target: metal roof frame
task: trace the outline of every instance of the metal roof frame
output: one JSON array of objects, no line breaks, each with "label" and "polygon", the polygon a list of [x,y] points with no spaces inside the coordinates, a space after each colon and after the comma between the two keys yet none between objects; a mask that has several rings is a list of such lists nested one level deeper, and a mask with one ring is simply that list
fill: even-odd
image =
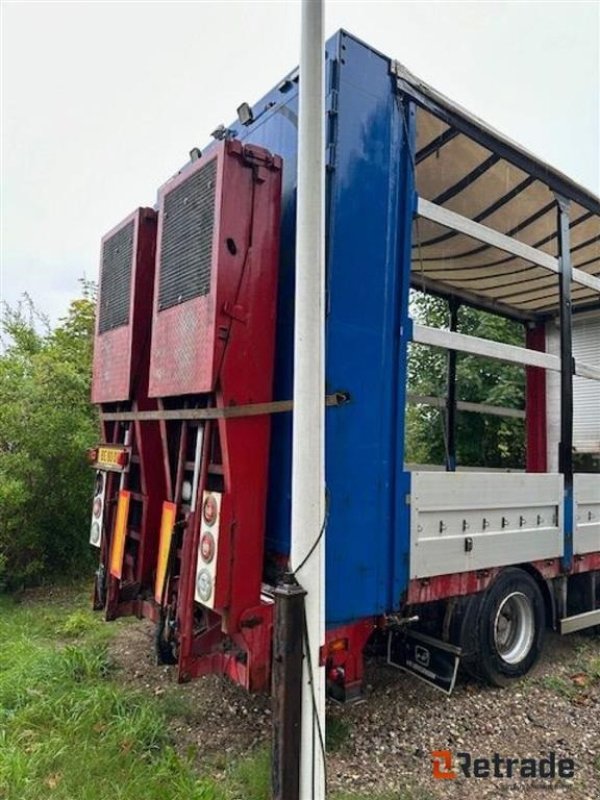
[{"label": "metal roof frame", "polygon": [[412,73],[398,61],[391,61],[391,73],[395,76],[397,88],[409,96],[417,103],[454,128],[527,173],[544,183],[557,194],[572,200],[596,214],[600,216],[600,198],[591,191],[575,182],[563,173],[540,159],[521,146],[420,79]]}]

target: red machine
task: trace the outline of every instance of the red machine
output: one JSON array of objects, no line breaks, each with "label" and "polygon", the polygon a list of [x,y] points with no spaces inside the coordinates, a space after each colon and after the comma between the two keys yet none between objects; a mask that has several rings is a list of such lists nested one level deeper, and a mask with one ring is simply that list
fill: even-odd
[{"label": "red machine", "polygon": [[[270,428],[269,403],[272,398],[282,161],[261,148],[226,140],[187,167],[159,191],[159,212],[139,212],[105,238],[93,395],[94,402],[101,403],[105,443],[95,452],[98,481],[95,509],[110,505],[105,528],[111,534],[103,539],[99,586],[109,568],[107,597],[97,590],[96,604],[105,605],[108,619],[126,612],[148,617],[157,622],[157,653],[162,661],[179,664],[180,679],[210,672],[223,672],[249,688],[266,688],[269,673],[272,601],[261,597]],[[154,232],[157,217],[156,270],[154,266]],[[112,470],[122,470],[119,486]]]},{"label": "red machine", "polygon": [[159,225],[150,371],[150,394],[158,399],[164,418],[160,421],[166,485],[156,601],[160,605],[158,651],[164,660],[178,660],[181,679],[219,670],[251,688],[265,687],[269,669],[271,601],[261,602],[261,587],[270,423],[268,415],[252,415],[249,405],[269,402],[272,394],[281,181],[281,160],[262,149],[227,140],[191,165],[159,191]]},{"label": "red machine", "polygon": [[102,422],[102,443],[89,454],[97,472],[90,542],[100,550],[100,561],[95,588],[94,607],[104,608],[108,619],[131,612],[131,602],[151,585],[156,563],[160,506],[164,493],[164,477],[154,455],[160,446],[158,423],[124,422],[110,417],[129,412],[148,411],[156,408],[156,401],[148,400],[148,381],[151,309],[154,278],[157,214],[151,208],[139,208],[103,238],[98,309],[93,364],[92,401],[100,405]]}]

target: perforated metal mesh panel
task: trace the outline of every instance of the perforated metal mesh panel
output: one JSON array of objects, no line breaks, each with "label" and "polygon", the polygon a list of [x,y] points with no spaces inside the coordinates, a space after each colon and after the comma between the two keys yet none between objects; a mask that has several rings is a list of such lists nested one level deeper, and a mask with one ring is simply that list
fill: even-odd
[{"label": "perforated metal mesh panel", "polygon": [[163,310],[196,297],[208,294],[210,290],[212,250],[215,210],[216,160],[213,160],[165,196],[162,223],[158,309]]},{"label": "perforated metal mesh panel", "polygon": [[129,317],[134,231],[134,222],[133,220],[104,242],[102,256],[101,281],[101,289],[99,307],[99,330],[100,334],[129,323]]}]

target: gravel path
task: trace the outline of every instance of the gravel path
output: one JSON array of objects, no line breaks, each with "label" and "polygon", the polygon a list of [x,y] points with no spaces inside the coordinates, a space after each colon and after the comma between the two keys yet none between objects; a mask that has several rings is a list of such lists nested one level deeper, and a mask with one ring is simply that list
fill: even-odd
[{"label": "gravel path", "polygon": [[[507,690],[492,689],[463,678],[449,698],[406,674],[377,662],[368,664],[366,702],[349,707],[330,706],[328,719],[330,746],[328,762],[329,782],[332,791],[355,792],[367,796],[387,792],[397,800],[515,798],[567,797],[576,800],[600,800],[600,638],[549,636],[543,659],[530,678]],[[154,666],[152,651],[152,629],[147,623],[135,621],[124,624],[111,647],[125,681],[163,698],[172,715],[172,732],[179,749],[187,754],[194,751],[199,768],[217,775],[234,759],[261,745],[268,746],[270,734],[270,705],[268,696],[251,696],[226,680],[212,675],[182,686],[176,685],[172,668]],[[515,778],[458,778],[454,780],[432,779],[431,750],[469,751],[473,758],[492,758],[494,753],[513,758],[543,758],[553,751],[557,758],[573,758],[576,764],[574,779],[538,780]]]}]

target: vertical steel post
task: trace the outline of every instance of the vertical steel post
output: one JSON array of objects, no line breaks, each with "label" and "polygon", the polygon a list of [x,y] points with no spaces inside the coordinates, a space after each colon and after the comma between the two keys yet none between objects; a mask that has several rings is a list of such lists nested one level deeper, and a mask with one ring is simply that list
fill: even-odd
[{"label": "vertical steel post", "polygon": [[[526,471],[532,473],[543,473],[547,471],[547,408],[546,371],[542,368],[527,366],[526,374]],[[546,330],[544,321],[526,327],[526,348],[542,352],[546,352]]]},{"label": "vertical steel post", "polygon": [[[446,417],[447,446],[446,451],[446,471],[456,471],[456,422],[457,404],[456,381],[457,351],[453,350],[448,350]],[[450,298],[448,302],[450,317],[450,331],[456,332],[458,324],[458,314],[459,304],[456,298]]]},{"label": "vertical steel post", "polygon": [[556,194],[558,217],[558,252],[560,269],[559,276],[560,324],[561,388],[560,408],[561,418],[559,453],[559,469],[564,477],[564,550],[562,564],[564,570],[570,570],[573,558],[573,459],[572,455],[573,441],[573,365],[572,342],[572,310],[571,293],[572,269],[570,252],[569,201]]},{"label": "vertical steel post", "polygon": [[294,581],[287,580],[275,589],[275,608],[273,642],[272,692],[273,710],[272,773],[272,800],[300,800],[301,709],[302,703],[302,678],[304,633],[304,599],[306,592]]},{"label": "vertical steel post", "polygon": [[303,674],[300,781],[300,797],[304,800],[323,800],[325,795],[324,732],[325,724],[325,670],[320,664],[320,649],[325,639],[325,538],[322,531],[325,521],[324,456],[324,421],[325,373],[324,369],[325,279],[325,96],[324,0],[303,0],[299,92],[298,168],[294,353],[294,397],[292,475],[291,565],[306,593],[306,629]]}]

